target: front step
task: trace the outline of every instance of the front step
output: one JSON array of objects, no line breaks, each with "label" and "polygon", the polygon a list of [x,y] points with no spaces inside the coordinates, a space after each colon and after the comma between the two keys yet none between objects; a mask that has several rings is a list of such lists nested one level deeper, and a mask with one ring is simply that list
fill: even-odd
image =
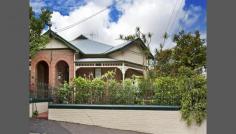
[{"label": "front step", "polygon": [[48,112],[45,112],[38,114],[39,115],[35,118],[39,119],[43,119],[48,120]]}]

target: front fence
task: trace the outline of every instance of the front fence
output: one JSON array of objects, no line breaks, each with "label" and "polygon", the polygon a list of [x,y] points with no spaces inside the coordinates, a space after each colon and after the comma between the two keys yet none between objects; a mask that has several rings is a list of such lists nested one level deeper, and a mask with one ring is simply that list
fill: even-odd
[{"label": "front fence", "polygon": [[31,101],[34,100],[52,100],[54,96],[54,90],[52,88],[51,89],[47,83],[38,83],[35,89],[31,90],[30,91],[30,96],[29,96]]},{"label": "front fence", "polygon": [[49,100],[57,104],[113,104],[120,105],[118,104],[125,105],[162,105],[179,106],[180,104],[181,97],[178,93],[172,92],[171,95],[167,95],[161,92],[158,94],[150,93],[130,92],[124,91],[120,89],[116,89],[119,91],[113,92],[109,91],[99,92],[98,91],[94,89],[80,90],[62,90],[50,88],[48,84],[42,83],[38,83],[37,85],[37,89],[35,90],[30,91],[30,99],[33,100]]},{"label": "front fence", "polygon": [[63,104],[105,104],[126,105],[162,105],[179,106],[180,104],[181,97],[178,92],[176,95],[173,91],[172,95],[167,95],[163,93],[158,94],[154,94],[144,95],[138,92],[133,93],[127,92],[125,92],[120,89],[116,89],[122,91],[113,92],[106,91],[104,92],[96,92],[98,91],[91,89],[87,89],[89,90],[82,90],[84,91],[78,90],[74,90],[70,91],[62,90],[55,92],[54,97],[54,102],[56,103]]}]

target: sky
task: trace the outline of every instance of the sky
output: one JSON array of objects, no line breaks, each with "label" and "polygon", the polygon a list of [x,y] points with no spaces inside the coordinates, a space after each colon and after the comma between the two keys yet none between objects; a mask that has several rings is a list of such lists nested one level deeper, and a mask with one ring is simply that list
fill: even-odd
[{"label": "sky", "polygon": [[[52,30],[55,31],[80,21],[104,9],[108,6],[110,7],[97,15],[69,29],[62,31],[58,31],[57,33],[69,41],[74,39],[82,34],[91,39],[115,46],[116,45],[123,43],[123,41],[118,39],[120,34],[126,35],[135,33],[135,29],[138,25],[143,33],[152,33],[152,40],[150,46],[152,53],[155,48],[159,49],[159,44],[163,42],[163,35],[166,31],[170,36],[166,42],[164,48],[170,48],[174,46],[173,35],[177,33],[181,30],[192,33],[196,30],[200,31],[201,35],[201,38],[206,39],[207,20],[206,11],[206,0],[55,0],[30,0],[30,6],[32,6],[34,12],[38,15],[40,14],[41,8],[47,8],[52,11],[52,16],[51,20],[52,24]],[[46,31],[47,27],[43,30]]]}]

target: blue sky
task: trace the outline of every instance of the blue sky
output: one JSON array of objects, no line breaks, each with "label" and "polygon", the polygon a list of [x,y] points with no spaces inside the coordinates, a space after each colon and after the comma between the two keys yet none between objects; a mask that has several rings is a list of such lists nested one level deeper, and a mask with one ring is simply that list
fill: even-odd
[{"label": "blue sky", "polygon": [[[162,27],[166,25],[170,18],[170,13],[169,13],[172,7],[174,8],[176,2],[180,3],[181,0],[141,0],[121,0],[120,5],[117,4],[117,0],[52,0],[30,0],[30,5],[36,13],[36,14],[40,13],[40,8],[45,7],[49,8],[53,12],[52,19],[56,27],[64,27],[72,23],[71,21],[76,22],[86,17],[79,17],[82,16],[88,16],[93,13],[94,13],[100,9],[104,9],[107,5],[112,5],[107,11],[107,15],[103,14],[97,17],[99,19],[91,19],[91,22],[85,22],[84,26],[96,24],[97,27],[89,28],[82,30],[84,28],[78,28],[81,34],[87,31],[103,34],[108,31],[111,33],[124,34],[128,33],[134,29],[134,25],[139,26],[145,30],[150,31],[155,35],[154,40],[153,46],[160,43],[161,35]],[[206,37],[206,0],[184,0],[183,6],[180,5],[181,10],[180,14],[176,9],[176,13],[178,19],[173,19],[174,22],[171,22],[172,26],[170,30],[175,33],[179,26],[186,31],[191,32],[198,30]],[[165,6],[169,7],[170,9],[158,10]],[[136,10],[141,12],[138,14],[132,13]],[[131,21],[133,20],[141,20],[145,22],[143,22]],[[129,29],[127,30],[116,30],[120,28]],[[106,41],[107,40],[100,37],[99,40]],[[145,5],[150,5],[150,10],[148,6],[145,9]],[[155,12],[150,14],[147,13],[153,11]],[[111,38],[115,41],[115,36]],[[152,17],[156,17],[158,19],[153,19]],[[160,24],[156,27],[155,24]],[[81,15],[74,15],[78,13]],[[73,34],[69,33],[63,35]],[[67,19],[71,17],[72,19]],[[150,26],[152,24],[153,28]],[[155,5],[155,7],[151,6]]]}]

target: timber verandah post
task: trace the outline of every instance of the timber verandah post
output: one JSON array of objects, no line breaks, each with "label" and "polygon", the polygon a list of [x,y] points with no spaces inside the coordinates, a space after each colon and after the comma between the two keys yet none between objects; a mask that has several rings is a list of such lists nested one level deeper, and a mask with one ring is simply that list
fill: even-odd
[{"label": "timber verandah post", "polygon": [[124,84],[125,77],[125,73],[127,69],[125,66],[124,62],[122,62],[122,70],[121,68],[122,76],[122,80]]}]

